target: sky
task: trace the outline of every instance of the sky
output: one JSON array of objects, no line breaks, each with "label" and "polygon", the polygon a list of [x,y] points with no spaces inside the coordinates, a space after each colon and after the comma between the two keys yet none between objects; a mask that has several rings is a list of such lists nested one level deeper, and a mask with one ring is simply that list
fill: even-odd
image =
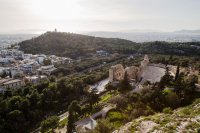
[{"label": "sky", "polygon": [[50,31],[56,28],[58,31],[71,32],[79,32],[102,31],[118,31],[141,30],[166,31],[173,31],[186,29],[191,30],[195,30],[200,29],[200,0],[0,0],[0,33],[37,33],[41,32]]}]

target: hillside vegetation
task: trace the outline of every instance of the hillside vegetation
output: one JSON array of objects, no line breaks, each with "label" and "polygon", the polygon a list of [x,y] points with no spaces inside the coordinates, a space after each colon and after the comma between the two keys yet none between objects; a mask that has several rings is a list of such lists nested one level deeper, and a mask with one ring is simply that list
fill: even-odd
[{"label": "hillside vegetation", "polygon": [[96,50],[105,50],[111,53],[118,52],[118,53],[127,54],[133,54],[137,53],[148,54],[164,54],[194,56],[199,56],[200,54],[200,43],[198,42],[188,42],[180,43],[172,42],[174,43],[164,42],[158,42],[160,41],[141,43],[137,43],[127,40],[115,38],[108,38],[96,37],[78,34],[59,32],[47,32],[38,37],[27,40],[20,43],[19,43],[21,51],[22,50],[26,52],[24,53],[41,54],[39,53],[46,54],[52,54],[60,56],[68,56],[72,58],[75,58],[81,56],[90,56],[96,52]]},{"label": "hillside vegetation", "polygon": [[157,113],[157,114],[144,117],[141,117],[137,119],[135,119],[131,122],[130,122],[118,129],[119,130],[114,131],[114,133],[119,133],[124,132],[122,133],[136,132],[140,132],[144,133],[151,132],[158,133],[166,132],[164,133],[172,132],[199,133],[200,131],[200,99],[197,99],[194,103],[188,106],[181,108],[175,109],[177,110],[171,111],[166,109],[163,113]]},{"label": "hillside vegetation", "polygon": [[18,44],[20,45],[20,49],[28,53],[39,54],[37,53],[49,54],[53,54],[61,56],[68,56],[73,57],[84,56],[88,56],[92,53],[95,53],[97,49],[98,50],[114,51],[118,52],[122,51],[122,48],[127,48],[133,52],[137,52],[135,51],[137,48],[137,44],[127,40],[112,38],[105,38],[95,37],[77,34],[68,33],[56,32],[48,32],[46,33],[41,35],[41,36],[24,41]]},{"label": "hillside vegetation", "polygon": [[138,52],[148,54],[158,54],[173,55],[177,55],[194,56],[199,56],[200,54],[200,43],[198,42],[167,42],[162,42],[156,41],[154,42],[150,42],[142,43]]}]

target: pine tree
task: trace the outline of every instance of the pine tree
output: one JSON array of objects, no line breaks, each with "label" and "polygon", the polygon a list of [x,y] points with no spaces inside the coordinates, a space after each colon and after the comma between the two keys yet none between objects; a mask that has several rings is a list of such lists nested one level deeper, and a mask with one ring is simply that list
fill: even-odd
[{"label": "pine tree", "polygon": [[91,93],[89,95],[89,99],[90,111],[92,111],[93,105],[99,101],[100,99],[97,93],[97,89],[95,88],[93,89],[92,89]]},{"label": "pine tree", "polygon": [[170,74],[169,69],[170,68],[166,67],[166,71],[165,74],[161,79],[159,83],[159,88],[162,89],[166,86],[164,85],[169,85],[170,83],[173,79],[173,78]]}]

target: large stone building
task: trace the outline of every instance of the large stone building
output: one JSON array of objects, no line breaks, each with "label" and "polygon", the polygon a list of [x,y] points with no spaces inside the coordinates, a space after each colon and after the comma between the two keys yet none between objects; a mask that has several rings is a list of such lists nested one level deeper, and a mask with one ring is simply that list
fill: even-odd
[{"label": "large stone building", "polygon": [[125,72],[124,68],[121,64],[117,64],[117,65],[111,67],[109,71],[109,78],[110,82],[117,81],[119,81],[123,79],[124,77],[124,72]]},{"label": "large stone building", "polygon": [[144,70],[149,63],[149,59],[147,55],[145,55],[143,61],[141,61],[141,63],[139,67],[134,66],[126,67],[124,70],[124,68],[121,64],[117,64],[117,65],[111,67],[109,71],[109,80],[110,82],[119,81],[123,79],[124,79],[124,74],[126,73],[129,80],[132,81],[140,81],[142,77],[142,75],[144,71]]},{"label": "large stone building", "polygon": [[146,67],[147,67],[149,63],[149,59],[147,55],[145,55],[143,61],[141,61],[141,63],[139,67],[139,70],[137,74],[137,79],[136,80],[140,81],[142,78],[142,76]]},{"label": "large stone building", "polygon": [[125,68],[125,71],[127,75],[127,77],[129,80],[136,81],[138,79],[138,75],[140,71],[139,67],[134,66],[130,66],[130,67]]}]

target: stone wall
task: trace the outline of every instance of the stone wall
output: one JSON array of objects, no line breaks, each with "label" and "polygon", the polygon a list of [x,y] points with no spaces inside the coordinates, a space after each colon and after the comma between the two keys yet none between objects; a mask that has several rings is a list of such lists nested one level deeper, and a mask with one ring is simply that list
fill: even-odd
[{"label": "stone wall", "polygon": [[124,74],[125,72],[124,68],[121,64],[117,64],[117,65],[111,67],[109,71],[109,78],[110,82],[117,81],[119,81],[123,79],[124,78]]},{"label": "stone wall", "polygon": [[138,74],[140,70],[139,67],[133,66],[129,66],[131,67],[127,67],[125,70],[125,71],[127,74],[129,80],[133,80],[131,79],[136,80],[138,75]]},{"label": "stone wall", "polygon": [[141,65],[140,65],[138,74],[137,75],[137,80],[139,80],[140,81],[142,77],[142,75],[144,71],[144,69],[148,66],[149,62],[149,59],[147,55],[146,54],[143,61],[141,61]]},{"label": "stone wall", "polygon": [[143,75],[144,70],[149,63],[149,59],[147,55],[145,55],[143,61],[141,61],[141,65],[139,67],[133,66],[127,67],[125,70],[124,68],[121,64],[117,64],[117,65],[111,67],[109,71],[109,81],[111,82],[115,81],[119,81],[123,79],[124,79],[124,74],[126,71],[129,80],[140,80],[141,78],[142,73]]}]

